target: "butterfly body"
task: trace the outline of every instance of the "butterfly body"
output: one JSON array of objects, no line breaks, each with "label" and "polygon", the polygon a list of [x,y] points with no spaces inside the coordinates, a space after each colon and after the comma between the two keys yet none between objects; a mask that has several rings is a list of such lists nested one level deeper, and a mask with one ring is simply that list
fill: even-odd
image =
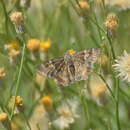
[{"label": "butterfly body", "polygon": [[73,83],[77,81],[83,80],[87,80],[89,73],[92,72],[93,68],[93,65],[96,61],[100,54],[100,49],[96,48],[92,48],[92,49],[80,51],[81,52],[76,52],[72,54],[67,51],[64,56],[65,57],[50,60],[41,65],[38,69],[38,71],[41,75],[46,76],[50,78],[51,78],[55,79],[58,83],[60,85],[66,86]]}]

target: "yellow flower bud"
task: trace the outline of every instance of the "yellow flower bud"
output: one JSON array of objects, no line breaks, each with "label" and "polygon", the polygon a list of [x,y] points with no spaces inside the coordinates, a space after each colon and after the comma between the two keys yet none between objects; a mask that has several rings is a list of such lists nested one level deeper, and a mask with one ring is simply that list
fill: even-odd
[{"label": "yellow flower bud", "polygon": [[40,46],[40,40],[36,39],[32,39],[28,41],[27,44],[27,48],[31,51],[38,51]]},{"label": "yellow flower bud", "polygon": [[50,110],[52,107],[53,102],[51,97],[49,96],[45,96],[40,100],[41,102],[47,110]]},{"label": "yellow flower bud", "polygon": [[44,41],[40,43],[40,50],[43,51],[47,52],[48,50],[51,46],[51,41],[49,40],[45,41]]},{"label": "yellow flower bud", "polygon": [[7,114],[3,112],[4,113],[0,113],[0,121],[3,122],[7,120],[8,120],[8,115]]}]

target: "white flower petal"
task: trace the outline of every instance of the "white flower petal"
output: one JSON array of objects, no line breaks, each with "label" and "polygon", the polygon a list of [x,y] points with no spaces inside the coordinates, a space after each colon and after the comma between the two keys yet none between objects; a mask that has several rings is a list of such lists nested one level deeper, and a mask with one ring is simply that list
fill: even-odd
[{"label": "white flower petal", "polygon": [[125,51],[124,50],[123,56],[118,57],[115,61],[117,63],[111,66],[113,66],[115,71],[119,73],[117,76],[118,77],[122,78],[122,80],[127,80],[129,83],[130,75],[130,54],[129,54]]}]

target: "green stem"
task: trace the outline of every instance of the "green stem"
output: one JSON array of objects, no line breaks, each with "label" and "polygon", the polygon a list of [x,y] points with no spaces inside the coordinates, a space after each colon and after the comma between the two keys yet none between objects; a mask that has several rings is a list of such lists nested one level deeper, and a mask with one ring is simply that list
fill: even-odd
[{"label": "green stem", "polygon": [[[23,64],[25,52],[25,46],[26,48],[25,43],[23,43],[22,56],[19,70],[18,75],[18,77],[16,83],[15,96],[16,97],[18,93],[19,88],[20,84],[19,86],[21,76],[22,68],[23,68]],[[14,113],[15,105],[15,99],[14,101],[13,108],[11,114],[11,121]]]},{"label": "green stem", "polygon": [[119,118],[119,79],[117,77],[116,82],[116,116],[117,126],[118,130],[121,130]]},{"label": "green stem", "polygon": [[111,50],[113,59],[115,59],[116,58],[114,50],[112,45],[112,41],[107,32],[107,39],[108,39]]},{"label": "green stem", "polygon": [[1,4],[2,4],[5,16],[5,26],[6,34],[8,34],[8,14],[7,13],[5,4],[3,0],[0,0]]},{"label": "green stem", "polygon": [[87,121],[89,125],[90,120],[89,111],[88,110],[88,106],[87,102],[83,96],[81,96],[81,98],[83,105],[85,116],[87,117]]}]

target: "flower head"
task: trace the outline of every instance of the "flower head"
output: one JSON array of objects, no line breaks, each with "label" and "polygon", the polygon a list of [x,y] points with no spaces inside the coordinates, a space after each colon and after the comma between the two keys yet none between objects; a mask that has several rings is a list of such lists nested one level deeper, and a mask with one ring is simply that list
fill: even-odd
[{"label": "flower head", "polygon": [[10,58],[11,57],[13,59],[14,59],[20,54],[20,50],[17,50],[14,49],[10,50],[8,54]]},{"label": "flower head", "polygon": [[42,41],[40,44],[40,50],[43,51],[47,52],[48,50],[51,46],[51,40],[46,40],[48,41]]},{"label": "flower head", "polygon": [[85,10],[89,10],[90,8],[90,6],[87,1],[79,1],[79,4],[81,8]]},{"label": "flower head", "polygon": [[23,106],[23,98],[19,96],[18,96],[16,97],[15,98],[15,104],[17,107],[21,106],[19,107]]},{"label": "flower head", "polygon": [[13,63],[14,63],[17,57],[20,53],[20,47],[18,42],[16,41],[12,42],[11,42],[5,45],[5,49],[7,50],[10,62]]},{"label": "flower head", "polygon": [[[107,102],[107,96],[106,98],[107,94],[107,87],[103,80],[98,76],[94,74],[95,75],[92,75],[90,79],[90,83],[89,86],[90,84],[90,89],[91,95],[89,96],[91,96],[93,100],[97,102],[97,104],[101,105],[105,105]],[[107,84],[108,82],[108,80],[106,79]]]},{"label": "flower head", "polygon": [[75,50],[71,49],[69,51],[68,49],[68,53],[71,55],[73,55],[77,52]]},{"label": "flower head", "polygon": [[10,18],[12,22],[15,26],[16,32],[20,34],[23,34],[24,32],[24,18],[22,14],[22,12],[16,12],[18,11],[14,12],[10,15]]},{"label": "flower head", "polygon": [[124,80],[128,80],[126,81],[130,82],[130,54],[129,54],[125,51],[124,50],[124,55],[117,58],[115,61],[116,62],[113,66],[115,70],[115,71],[119,73],[118,76],[119,77],[123,79]]},{"label": "flower head", "polygon": [[84,17],[84,15],[87,16],[89,14],[87,13],[90,9],[90,6],[88,2],[83,0],[81,2],[80,0],[77,6],[77,7],[79,10],[82,16],[83,15]]},{"label": "flower head", "polygon": [[38,51],[40,46],[40,40],[36,39],[30,39],[27,43],[27,48],[31,51]]},{"label": "flower head", "polygon": [[16,41],[12,41],[14,42],[11,42],[5,45],[5,49],[9,50],[16,49],[14,50],[19,50],[20,47],[18,42]]},{"label": "flower head", "polygon": [[105,91],[106,93],[107,88],[105,84],[100,78],[96,76],[92,76],[91,80],[90,80],[91,94],[94,98],[98,98],[102,97],[103,94],[104,96]]},{"label": "flower head", "polygon": [[24,20],[23,16],[21,12],[13,12],[10,16],[10,18],[14,25],[21,25],[22,24]]},{"label": "flower head", "polygon": [[3,112],[4,113],[0,113],[0,122],[3,122],[7,120],[8,119],[8,115],[7,114]]},{"label": "flower head", "polygon": [[[128,0],[104,0],[104,3],[109,6],[112,7],[117,7],[117,9],[121,10],[125,10],[130,8],[130,1]],[[102,3],[102,0],[96,0],[96,2],[101,3]]]},{"label": "flower head", "polygon": [[73,123],[74,123],[75,119],[76,118],[80,117],[77,115],[77,111],[78,103],[76,100],[67,100],[64,104],[63,102],[61,106],[60,105],[58,109],[57,109],[59,116],[59,118],[58,118],[52,122],[54,126],[63,130],[64,129],[69,128],[69,125]]},{"label": "flower head", "polygon": [[113,35],[117,29],[118,27],[118,20],[117,16],[113,13],[112,13],[108,15],[104,24],[105,24],[105,26],[108,30],[111,35]]},{"label": "flower head", "polygon": [[53,102],[51,97],[49,96],[46,96],[42,97],[41,101],[40,99],[41,103],[43,103],[44,107],[48,110],[50,110],[52,108]]},{"label": "flower head", "polygon": [[45,83],[46,78],[38,73],[36,73],[35,81],[37,84],[41,86],[42,85]]},{"label": "flower head", "polygon": [[0,79],[3,79],[6,75],[5,69],[3,68],[4,67],[0,68]]}]

